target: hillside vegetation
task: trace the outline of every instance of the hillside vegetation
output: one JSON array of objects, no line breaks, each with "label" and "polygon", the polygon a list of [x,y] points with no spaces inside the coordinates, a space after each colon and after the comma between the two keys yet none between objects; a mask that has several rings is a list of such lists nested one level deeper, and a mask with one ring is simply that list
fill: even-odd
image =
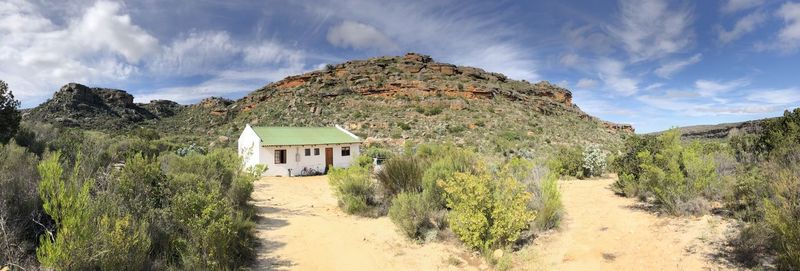
[{"label": "hillside vegetation", "polygon": [[503,155],[519,154],[530,157],[539,151],[548,152],[561,146],[599,144],[612,148],[621,144],[623,137],[633,133],[633,127],[602,121],[583,112],[573,103],[570,91],[546,82],[532,83],[510,79],[503,75],[474,68],[436,62],[426,55],[410,53],[404,56],[375,58],[330,65],[326,69],[290,77],[263,87],[236,101],[220,98],[208,98],[196,104],[185,106],[166,101],[154,101],[147,104],[133,104],[133,97],[123,91],[88,87],[77,84],[67,84],[50,100],[26,113],[25,119],[87,129],[118,132],[143,127],[168,135],[179,136],[198,145],[227,144],[238,135],[245,124],[285,126],[321,126],[342,125],[371,142],[382,142],[399,148],[408,140],[416,143],[447,141],[466,146],[476,146],[479,152]]}]

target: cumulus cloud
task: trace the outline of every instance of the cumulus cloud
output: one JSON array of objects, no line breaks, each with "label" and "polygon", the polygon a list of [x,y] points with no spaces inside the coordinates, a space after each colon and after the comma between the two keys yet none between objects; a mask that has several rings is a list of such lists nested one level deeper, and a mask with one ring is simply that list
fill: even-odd
[{"label": "cumulus cloud", "polygon": [[342,48],[365,49],[375,49],[386,52],[398,50],[398,48],[387,36],[373,26],[353,21],[345,21],[329,29],[327,36],[327,41],[333,45]]},{"label": "cumulus cloud", "polygon": [[753,32],[757,27],[761,25],[765,22],[767,18],[765,14],[761,12],[754,12],[747,15],[738,20],[731,30],[726,30],[723,28],[718,28],[718,38],[720,42],[724,43],[728,43],[736,40],[749,33]]},{"label": "cumulus cloud", "polygon": [[158,50],[158,40],[147,32],[133,23],[122,5],[113,2],[99,1],[83,11],[82,15],[61,25],[55,23],[40,13],[38,7],[29,2],[14,0],[0,4],[0,53],[0,62],[4,63],[0,68],[0,77],[7,81],[12,89],[23,102],[23,106],[31,106],[43,96],[53,92],[62,84],[73,81],[105,82],[127,78],[137,71],[137,62]]},{"label": "cumulus cloud", "polygon": [[624,70],[625,66],[622,62],[611,59],[602,59],[598,61],[596,68],[599,72],[598,76],[603,80],[606,88],[624,96],[629,96],[635,94],[639,90],[638,86],[639,82],[637,79],[628,76]]},{"label": "cumulus cloud", "polygon": [[800,3],[788,2],[781,6],[777,13],[785,22],[785,26],[779,31],[778,38],[784,48],[789,49],[796,49],[800,44]]},{"label": "cumulus cloud", "polygon": [[576,87],[580,89],[589,89],[598,86],[598,81],[591,79],[586,78],[582,78],[577,82]]},{"label": "cumulus cloud", "polygon": [[611,34],[620,40],[633,61],[657,59],[673,53],[679,52],[690,46],[694,34],[691,29],[693,21],[693,12],[687,7],[670,7],[665,0],[653,0],[627,1],[623,0],[620,4],[619,22],[615,26],[611,26],[609,30]]},{"label": "cumulus cloud", "polygon": [[190,33],[182,38],[177,39],[163,49],[161,53],[151,61],[149,65],[151,70],[156,74],[168,76],[188,76],[212,73],[218,70],[220,66],[239,56],[242,49],[235,45],[228,33],[223,31],[208,31],[210,32]]},{"label": "cumulus cloud", "polygon": [[722,6],[721,11],[724,13],[731,13],[756,7],[764,3],[764,0],[727,0]]},{"label": "cumulus cloud", "polygon": [[669,78],[673,74],[689,66],[700,62],[702,58],[702,54],[698,53],[687,59],[679,60],[665,63],[655,70],[655,74],[663,78]]}]

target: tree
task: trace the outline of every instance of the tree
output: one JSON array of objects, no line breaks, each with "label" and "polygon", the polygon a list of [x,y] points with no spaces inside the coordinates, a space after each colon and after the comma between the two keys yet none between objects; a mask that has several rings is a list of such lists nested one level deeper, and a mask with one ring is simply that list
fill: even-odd
[{"label": "tree", "polygon": [[5,144],[14,136],[19,126],[21,118],[21,114],[18,109],[20,102],[14,99],[12,92],[8,89],[8,85],[4,81],[0,80],[0,143]]}]

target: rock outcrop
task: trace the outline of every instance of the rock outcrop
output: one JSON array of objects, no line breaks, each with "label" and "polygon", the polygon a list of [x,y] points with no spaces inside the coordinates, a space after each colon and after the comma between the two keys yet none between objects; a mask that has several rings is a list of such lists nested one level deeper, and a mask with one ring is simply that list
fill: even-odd
[{"label": "rock outcrop", "polygon": [[65,85],[54,94],[53,98],[26,113],[26,119],[33,119],[58,124],[69,127],[81,127],[90,129],[103,128],[121,128],[131,124],[175,115],[180,110],[181,106],[171,101],[158,101],[148,104],[135,104],[133,96],[122,90],[103,88],[92,88],[76,83],[70,83]]}]

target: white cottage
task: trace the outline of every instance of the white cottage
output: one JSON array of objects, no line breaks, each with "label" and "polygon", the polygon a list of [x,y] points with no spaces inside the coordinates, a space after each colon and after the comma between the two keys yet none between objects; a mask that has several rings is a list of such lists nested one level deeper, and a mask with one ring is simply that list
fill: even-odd
[{"label": "white cottage", "polygon": [[315,172],[324,172],[329,165],[336,168],[347,167],[360,155],[361,139],[350,132],[338,126],[334,127],[251,127],[248,123],[238,140],[238,152],[243,159],[247,167],[263,164],[267,166],[266,176],[294,176],[311,174]]}]

